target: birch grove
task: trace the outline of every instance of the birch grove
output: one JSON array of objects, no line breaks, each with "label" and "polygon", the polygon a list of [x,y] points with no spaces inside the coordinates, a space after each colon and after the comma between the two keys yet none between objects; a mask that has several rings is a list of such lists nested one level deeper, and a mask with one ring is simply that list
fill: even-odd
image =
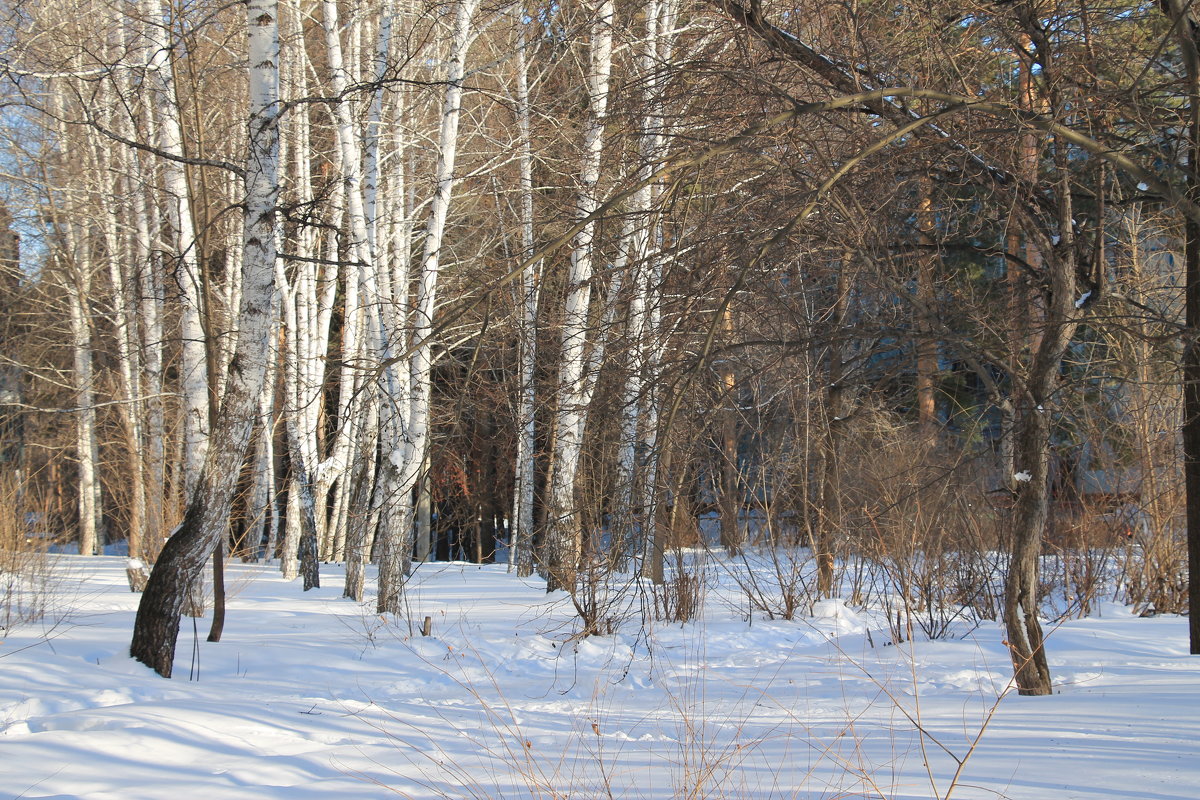
[{"label": "birch grove", "polygon": [[[1128,575],[1182,570],[1188,496],[1172,425],[1184,425],[1179,375],[1190,327],[1170,252],[1199,220],[1190,161],[1167,154],[1194,151],[1188,98],[1171,88],[1193,65],[1181,7],[1146,9],[1145,26],[1083,6],[1027,13],[1005,6],[969,17],[947,2],[930,14],[904,8],[736,2],[573,0],[565,3],[251,0],[244,5],[47,0],[28,6],[3,40],[7,171],[2,219],[23,242],[0,301],[21,313],[3,347],[0,468],[43,506],[31,514],[82,554],[120,551],[154,564],[133,652],[166,675],[185,593],[199,611],[209,555],[267,562],[307,590],[337,563],[345,596],[392,617],[406,613],[406,581],[432,559],[496,561],[570,595],[591,633],[604,630],[601,581],[647,579],[643,612],[671,616],[695,585],[684,550],[723,545],[730,555],[789,552],[814,597],[859,596],[865,560],[894,566],[919,519],[981,553],[1011,548],[1004,602],[987,612],[1007,625],[1021,692],[1050,690],[1039,619],[1042,548],[1069,535],[1100,537],[1119,513],[1139,519]],[[1128,591],[1176,611],[1185,591],[1164,576],[1136,578]],[[929,499],[929,486],[953,486],[979,510],[968,520]],[[1162,432],[1130,411],[1153,382]],[[1139,352],[1137,370],[1116,362],[1117,352]]]}]

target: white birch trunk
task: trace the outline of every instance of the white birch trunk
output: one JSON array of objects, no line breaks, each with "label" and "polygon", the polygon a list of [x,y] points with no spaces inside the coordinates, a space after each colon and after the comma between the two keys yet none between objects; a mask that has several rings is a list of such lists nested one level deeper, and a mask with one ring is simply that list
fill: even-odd
[{"label": "white birch trunk", "polygon": [[[533,571],[534,500],[536,439],[535,432],[536,395],[535,384],[538,293],[541,268],[541,261],[525,265],[520,282],[518,343],[519,351],[519,374],[517,422],[518,428],[511,541],[510,570],[514,564],[520,577],[528,577]],[[521,195],[522,259],[532,259],[535,246],[534,233],[533,170],[527,44],[523,23],[517,23],[522,25],[518,42],[517,92],[517,117],[520,146],[520,187]]]},{"label": "white birch trunk", "polygon": [[[276,213],[280,192],[279,24],[277,0],[247,0],[249,97],[248,146],[245,185],[245,211],[243,221],[243,246],[238,248],[240,269],[236,292],[238,313],[237,338],[229,365],[221,410],[223,425],[244,425],[228,418],[235,413],[259,419],[262,430],[260,476],[255,488],[273,485],[273,445],[274,365],[278,363],[276,320],[283,299],[275,284],[278,266],[277,249],[278,224]],[[315,538],[312,552],[301,555],[306,589],[317,584]],[[244,454],[252,431],[239,429],[239,446]],[[255,515],[267,507],[265,501],[254,506]],[[253,546],[258,547],[259,532]]]},{"label": "white birch trunk", "polygon": [[[112,149],[93,129],[89,134],[100,176],[114,175],[113,185],[101,187],[98,199],[104,211],[103,231],[108,275],[111,291],[112,324],[117,351],[118,390],[121,401],[118,408],[128,462],[129,498],[127,541],[128,553],[131,558],[141,558],[143,549],[144,521],[146,516],[146,489],[142,415],[140,407],[142,400],[142,373],[136,307],[136,286],[135,275],[138,253],[137,235],[123,238],[120,230],[121,220],[139,213],[127,203],[141,207],[133,191],[132,153],[126,148]],[[133,138],[133,127],[127,113],[112,113],[109,124],[127,138]],[[131,238],[131,247],[126,248],[125,240]],[[128,84],[126,73],[122,84]]]},{"label": "white birch trunk", "polygon": [[441,260],[441,246],[453,190],[466,58],[472,37],[471,22],[479,0],[460,0],[457,6],[447,62],[446,87],[439,134],[439,153],[435,177],[435,188],[426,229],[419,275],[417,301],[414,311],[409,379],[410,405],[403,447],[393,449],[382,467],[386,498],[399,505],[403,514],[383,512],[381,518],[378,610],[382,613],[399,611],[400,586],[411,559],[414,506],[409,500],[410,489],[419,474],[428,444],[432,366],[432,337]]},{"label": "white birch trunk", "polygon": [[171,674],[180,613],[188,587],[194,583],[227,527],[239,473],[251,436],[267,367],[264,354],[270,351],[276,251],[275,213],[278,197],[278,43],[275,0],[250,0],[247,5],[250,104],[244,214],[244,267],[243,298],[238,317],[237,342],[219,420],[195,493],[178,532],[167,543],[142,596],[130,654],[168,678]]},{"label": "white birch trunk", "polygon": [[[59,203],[62,207],[50,207],[49,212],[63,235],[63,247],[57,254],[60,266],[58,277],[68,304],[72,359],[72,377],[75,405],[75,445],[78,474],[78,539],[80,554],[90,556],[102,551],[103,543],[100,539],[102,505],[97,474],[98,451],[89,300],[93,267],[86,231],[80,229],[80,221],[87,217],[79,199],[83,192],[77,187],[68,185]],[[65,87],[59,89],[55,97],[59,119],[67,119],[68,97]],[[71,142],[65,123],[61,122],[57,126],[60,141]]]},{"label": "white birch trunk", "polygon": [[[648,183],[631,198],[631,212],[636,223],[627,245],[630,255],[632,289],[629,307],[630,370],[624,388],[621,407],[621,436],[617,467],[616,519],[618,527],[631,536],[640,536],[643,569],[648,575],[661,576],[662,569],[651,569],[645,560],[662,557],[653,551],[654,509],[653,499],[656,461],[657,391],[657,370],[652,364],[656,351],[652,341],[656,337],[660,304],[661,260],[653,243],[654,220],[652,216],[657,185]],[[640,159],[639,180],[648,180],[664,157],[662,132],[664,115],[660,93],[662,85],[661,69],[670,45],[665,41],[672,18],[671,0],[651,0],[646,9],[646,31],[640,56],[643,111],[641,138],[638,149]],[[639,450],[645,457],[641,497],[637,494]],[[638,510],[641,514],[641,526],[635,524]],[[620,543],[624,554],[628,541]]]},{"label": "white birch trunk", "polygon": [[[68,245],[70,252],[65,270],[63,287],[67,294],[70,316],[76,413],[76,451],[78,466],[79,498],[79,546],[81,555],[92,555],[102,551],[103,543],[100,537],[100,522],[102,511],[99,482],[97,478],[98,446],[96,436],[95,394],[93,380],[91,329],[87,299],[90,293],[91,273],[90,261],[82,249],[78,235],[68,234]],[[73,223],[68,223],[68,230],[75,228]]]},{"label": "white birch trunk", "polygon": [[[284,326],[284,436],[296,437],[300,468],[316,482],[312,490],[313,520],[319,547],[324,554],[331,549],[325,501],[330,483],[320,481],[325,373],[334,298],[338,286],[336,265],[318,265],[319,243],[314,226],[302,225],[295,232],[289,248],[296,257],[292,264],[294,281],[289,284],[282,262],[278,274]],[[309,211],[314,207],[310,106],[301,104],[288,117],[285,136],[281,141],[281,164],[286,144],[291,174],[291,201]],[[291,98],[309,97],[308,60],[303,44],[303,12],[295,0],[285,7],[280,24],[289,45],[281,51],[281,73],[287,77],[286,85]],[[298,568],[294,548],[299,547],[299,530],[293,523],[287,554],[282,564],[288,577],[295,577]],[[306,491],[300,482],[289,479],[289,496]],[[336,470],[329,470],[329,482],[337,478]]]},{"label": "white birch trunk", "polygon": [[[262,422],[259,438],[255,447],[253,480],[249,503],[250,518],[247,525],[248,529],[246,546],[252,559],[256,562],[263,558],[263,552],[270,559],[274,544],[268,536],[264,550],[264,529],[274,510],[273,494],[276,481],[274,443],[274,367],[269,370],[259,402],[259,416]],[[273,358],[272,366],[278,361]]]},{"label": "white birch trunk", "polygon": [[[164,357],[162,263],[159,239],[161,224],[152,191],[131,191],[131,206],[134,275],[129,276],[130,290],[139,298],[130,305],[130,316],[137,318],[140,338],[133,342],[133,349],[141,354],[141,362],[139,415],[144,430],[142,455],[145,499],[144,531],[139,556],[146,562],[154,562],[167,534],[167,463],[163,371]],[[132,186],[149,187],[157,185],[155,163],[149,157],[122,147],[119,153]],[[129,95],[139,100],[133,110],[133,126],[139,126],[149,141],[159,141],[151,98],[134,94],[130,86]],[[143,28],[130,26],[130,49],[143,62],[148,62],[150,55],[149,44],[141,35]]]},{"label": "white birch trunk", "polygon": [[[584,401],[588,385],[585,363],[596,225],[590,221],[576,234],[569,268],[563,325],[552,465],[547,501],[546,548],[543,564],[548,590],[563,589],[574,592],[576,571],[581,554],[582,536],[575,499],[575,483],[579,467],[586,412]],[[599,208],[598,185],[607,109],[612,55],[612,28],[614,9],[612,0],[599,0],[592,24],[589,66],[587,78],[589,108],[584,130],[584,140],[576,218],[582,220]]]},{"label": "white birch trunk", "polygon": [[[163,395],[163,348],[161,263],[153,244],[155,238],[151,213],[152,201],[148,193],[134,194],[135,262],[139,267],[136,284],[139,299],[136,306],[141,332],[142,373],[144,429],[144,452],[146,499],[145,534],[143,538],[143,561],[152,562],[156,558],[166,535],[167,472],[166,467],[166,431]],[[138,180],[144,186],[148,181]]]},{"label": "white birch trunk", "polygon": [[345,525],[349,488],[346,473],[356,441],[355,428],[363,411],[360,393],[363,366],[378,356],[380,342],[387,340],[380,328],[381,313],[376,281],[374,255],[371,251],[364,197],[362,152],[354,120],[354,110],[348,90],[351,80],[344,58],[336,0],[322,0],[323,20],[331,88],[334,98],[334,119],[347,221],[349,225],[349,254],[352,265],[347,269],[343,358],[352,372],[343,372],[339,432],[327,473],[324,468],[317,483],[317,493],[323,493],[334,480],[339,480],[333,519],[333,530],[321,547],[323,556],[331,558],[344,547]]},{"label": "white birch trunk", "polygon": [[379,432],[379,417],[376,404],[371,404],[366,409],[366,414],[362,427],[362,441],[357,449],[356,463],[346,477],[352,487],[349,496],[353,507],[346,522],[345,553],[345,575],[344,596],[360,602],[364,599],[366,576],[366,566],[370,559],[377,525],[379,504],[378,495],[383,484],[372,480],[377,468],[376,445]]},{"label": "white birch trunk", "polygon": [[[180,290],[181,392],[183,406],[184,494],[190,501],[205,457],[209,434],[209,390],[204,331],[201,313],[201,277],[196,255],[196,240],[189,192],[184,167],[179,161],[164,159],[161,165],[164,188],[168,197],[168,218],[175,235],[174,250],[177,255],[177,284]],[[184,155],[179,109],[170,61],[172,42],[166,20],[173,18],[173,9],[167,4],[160,5],[154,0],[140,0],[150,55],[147,73],[148,86],[153,98],[159,149],[171,156],[180,157]]]}]

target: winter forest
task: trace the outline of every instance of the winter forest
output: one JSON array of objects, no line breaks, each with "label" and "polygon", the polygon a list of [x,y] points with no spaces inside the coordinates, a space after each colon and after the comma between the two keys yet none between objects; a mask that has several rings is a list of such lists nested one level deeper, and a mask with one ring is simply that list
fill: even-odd
[{"label": "winter forest", "polygon": [[988,630],[1013,697],[1056,694],[1055,631],[1116,606],[1200,653],[1200,597],[1188,593],[1189,562],[1200,570],[1200,23],[1189,1],[1043,0],[895,3],[854,0],[564,0],[548,3],[495,0],[33,0],[5,3],[0,36],[0,585],[7,631],[43,616],[58,564],[83,572],[119,555],[117,582],[135,591],[111,648],[168,678],[196,624],[218,643],[224,625],[268,626],[251,605],[225,616],[230,575],[269,575],[299,607],[335,582],[339,603],[421,641],[438,623],[418,612],[420,576],[453,566],[478,599],[516,584],[560,600],[573,648],[653,627],[695,624],[721,595],[753,626],[860,614],[870,645],[953,641]]}]

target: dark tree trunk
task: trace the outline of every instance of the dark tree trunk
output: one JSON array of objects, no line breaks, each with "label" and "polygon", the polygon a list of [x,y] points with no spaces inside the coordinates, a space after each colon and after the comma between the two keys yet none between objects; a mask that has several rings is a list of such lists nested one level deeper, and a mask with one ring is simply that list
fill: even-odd
[{"label": "dark tree trunk", "polygon": [[[1200,223],[1186,215],[1184,220],[1185,296],[1185,326],[1187,335],[1182,358],[1183,386],[1183,407],[1182,434],[1189,576],[1189,637],[1191,654],[1200,654],[1200,593],[1196,576],[1200,576],[1200,340]],[[1171,20],[1179,43],[1181,58],[1185,67],[1188,121],[1184,146],[1187,153],[1185,176],[1187,199],[1194,203],[1200,199],[1200,46],[1197,41],[1197,26],[1190,5],[1179,0],[1164,0],[1159,5]]]},{"label": "dark tree trunk", "polygon": [[[1188,338],[1183,352],[1183,371],[1184,381],[1182,434],[1183,438],[1188,561],[1189,567],[1189,634],[1191,654],[1200,654],[1200,343],[1197,339],[1200,334],[1200,224],[1188,218],[1185,223],[1185,313]],[[1189,159],[1189,193],[1195,200],[1200,198],[1196,170],[1200,163],[1200,150],[1195,137],[1200,136],[1200,121],[1193,117],[1192,140]]]},{"label": "dark tree trunk", "polygon": [[[1200,222],[1185,217],[1185,321],[1187,337],[1183,354],[1183,372],[1184,382],[1182,436],[1184,453],[1187,541],[1189,572],[1189,637],[1191,654],[1200,654],[1200,561],[1200,343],[1197,339],[1200,334]],[[1186,33],[1184,61],[1187,69],[1189,113],[1186,183],[1188,197],[1193,203],[1200,199],[1200,55],[1197,51],[1195,28],[1189,15],[1178,23],[1181,33]]]},{"label": "dark tree trunk", "polygon": [[222,636],[226,613],[226,597],[224,579],[224,547],[219,539],[213,555],[213,588],[214,592],[213,609],[213,618],[207,640],[211,642],[219,642]]},{"label": "dark tree trunk", "polygon": [[210,551],[199,533],[199,514],[188,513],[183,523],[165,543],[141,597],[130,650],[131,656],[150,667],[164,677],[171,678],[175,648],[183,604],[189,589],[199,577]]},{"label": "dark tree trunk", "polygon": [[1016,447],[1016,462],[1021,473],[1014,516],[1012,552],[1006,586],[1004,618],[1018,691],[1022,695],[1049,695],[1052,690],[1049,668],[1044,646],[1044,637],[1038,616],[1040,595],[1039,584],[1041,545],[1049,510],[1049,483],[1048,479],[1050,414],[1038,407],[1024,409],[1022,427]]}]

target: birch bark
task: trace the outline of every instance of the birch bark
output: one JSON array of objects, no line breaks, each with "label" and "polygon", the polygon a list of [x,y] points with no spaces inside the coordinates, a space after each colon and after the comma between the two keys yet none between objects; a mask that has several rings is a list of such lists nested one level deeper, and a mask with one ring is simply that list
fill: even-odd
[{"label": "birch bark", "polygon": [[[568,274],[558,384],[558,406],[556,411],[553,457],[547,501],[546,542],[542,568],[546,578],[548,591],[563,589],[574,592],[576,572],[582,549],[582,534],[574,494],[582,447],[582,436],[586,415],[585,397],[589,379],[585,369],[585,353],[589,332],[588,322],[594,257],[596,227],[594,221],[585,225],[575,237]],[[612,31],[614,8],[612,0],[598,0],[592,20],[589,65],[587,77],[588,113],[584,128],[583,154],[580,171],[580,187],[576,203],[576,219],[583,220],[599,207],[598,185],[607,109],[612,58]]]},{"label": "birch bark", "polygon": [[[168,158],[161,162],[163,183],[168,199],[168,220],[174,234],[173,249],[177,258],[176,283],[180,292],[181,390],[183,406],[184,493],[187,503],[195,490],[208,443],[210,418],[208,372],[204,330],[201,313],[201,277],[196,255],[196,239],[187,179],[181,162]],[[159,149],[170,156],[182,158],[184,154],[179,108],[170,62],[173,42],[170,33],[171,8],[151,0],[140,0],[149,54],[147,81],[153,101]]]},{"label": "birch bark", "polygon": [[247,10],[250,91],[249,144],[246,166],[246,201],[244,207],[244,278],[236,347],[219,416],[196,491],[178,531],[169,539],[152,573],[140,603],[131,646],[131,656],[170,678],[181,610],[187,590],[199,576],[208,557],[227,528],[234,492],[254,425],[267,364],[262,355],[269,350],[272,321],[276,250],[275,217],[278,194],[278,41],[275,0],[249,0]]},{"label": "birch bark", "polygon": [[[512,553],[510,568],[515,564],[518,576],[527,577],[533,573],[534,498],[536,441],[535,428],[536,398],[535,384],[538,292],[542,263],[538,262],[527,264],[522,272],[519,288],[520,319],[518,331],[519,367],[518,429],[512,529]],[[533,157],[531,135],[528,44],[523,23],[517,22],[521,26],[519,35],[516,97],[520,155],[522,258],[527,261],[534,255],[534,208]]]},{"label": "birch bark", "polygon": [[441,246],[453,192],[466,59],[473,36],[471,24],[479,0],[461,0],[457,5],[447,61],[446,88],[442,109],[434,192],[425,231],[412,326],[409,368],[409,400],[407,428],[403,436],[403,446],[392,449],[381,466],[387,498],[401,505],[402,513],[381,516],[378,609],[381,613],[398,611],[401,582],[410,565],[415,508],[408,498],[412,485],[419,475],[429,436],[432,365],[432,337],[441,264]]},{"label": "birch bark", "polygon": [[[636,492],[639,454],[651,460],[655,456],[640,437],[649,416],[644,395],[647,383],[655,314],[658,307],[659,259],[652,244],[655,222],[652,216],[657,186],[648,183],[631,198],[630,214],[634,225],[624,249],[628,252],[631,292],[629,306],[628,337],[631,349],[630,366],[621,404],[621,437],[617,463],[617,493],[614,518],[614,544],[622,558],[637,537],[643,544],[639,548],[644,558],[654,558],[656,553],[644,543],[651,540],[654,518],[652,505],[645,502],[646,492],[640,498]],[[639,144],[639,179],[647,181],[663,157],[662,134],[663,115],[661,92],[663,51],[669,47],[663,43],[670,14],[669,4],[661,0],[652,0],[645,9],[646,29],[640,55],[643,112]],[[635,520],[640,509],[642,522],[639,529]],[[650,568],[646,575],[662,574]]]}]

